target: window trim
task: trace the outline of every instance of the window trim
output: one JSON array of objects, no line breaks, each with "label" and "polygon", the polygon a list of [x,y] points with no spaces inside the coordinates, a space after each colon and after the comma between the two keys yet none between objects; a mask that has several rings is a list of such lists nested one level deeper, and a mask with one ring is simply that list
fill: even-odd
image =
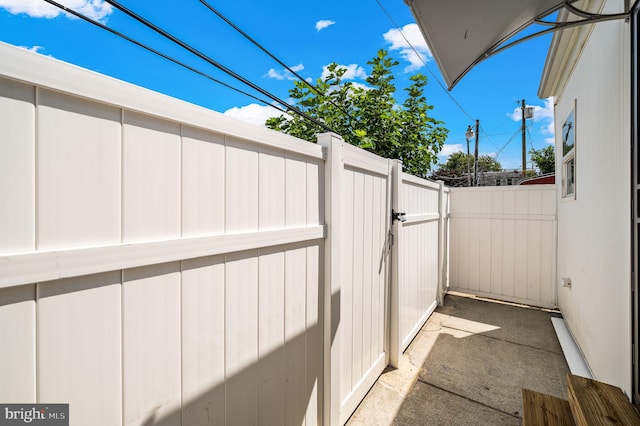
[{"label": "window trim", "polygon": [[[577,134],[576,130],[577,114],[577,101],[575,98],[571,108],[565,116],[560,129],[560,149],[562,153],[561,166],[562,200],[576,200],[577,184],[576,180],[577,172],[576,156]],[[573,179],[572,192],[568,192],[568,180],[569,174],[568,170],[570,163],[573,163]],[[571,136],[572,142],[571,148],[565,153],[565,137]],[[570,127],[567,131],[563,130],[568,126]]]}]

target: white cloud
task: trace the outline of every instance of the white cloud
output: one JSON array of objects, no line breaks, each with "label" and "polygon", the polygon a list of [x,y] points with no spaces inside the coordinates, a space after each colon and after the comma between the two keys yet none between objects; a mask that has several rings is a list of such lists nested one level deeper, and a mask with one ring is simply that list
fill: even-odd
[{"label": "white cloud", "polygon": [[383,36],[386,42],[390,44],[389,49],[393,51],[398,50],[403,59],[410,63],[405,69],[405,72],[409,72],[414,71],[422,67],[428,61],[432,59],[432,55],[417,24],[412,23],[406,25],[400,29],[393,28],[386,32]]},{"label": "white cloud", "polygon": [[[356,64],[352,64],[348,65],[338,65],[338,68],[343,68],[347,70],[342,77],[343,81],[344,80],[365,79],[367,76],[365,70],[360,66]],[[322,74],[320,78],[325,79],[329,74],[328,65],[324,65]]]},{"label": "white cloud", "polygon": [[463,148],[461,144],[444,144],[442,148],[442,149],[438,155],[439,156],[447,157],[454,153],[463,151]]},{"label": "white cloud", "polygon": [[20,48],[36,53],[43,54],[44,50],[45,50],[43,46],[39,46],[37,45],[35,46],[30,47],[24,46],[19,46]]},{"label": "white cloud", "polygon": [[[278,80],[294,80],[295,78],[291,72],[286,69],[279,71],[271,67],[265,76],[266,77]],[[300,64],[290,67],[296,73],[303,70],[304,68],[303,64]]]},{"label": "white cloud", "polygon": [[278,80],[284,80],[285,78],[284,73],[282,72],[277,71],[273,68],[271,68],[267,73],[265,76],[269,78],[275,79]]},{"label": "white cloud", "polygon": [[332,20],[320,20],[316,22],[315,27],[318,32],[330,26],[335,24],[336,22]]},{"label": "white cloud", "polygon": [[[17,14],[24,13],[35,18],[54,18],[62,14],[68,15],[60,9],[41,0],[0,0],[0,8],[3,8],[13,14]],[[94,20],[103,21],[111,14],[113,10],[112,6],[101,0],[58,0],[58,2]]]},{"label": "white cloud", "polygon": [[278,117],[283,114],[283,113],[274,108],[269,106],[256,104],[255,103],[240,107],[234,107],[227,110],[222,114],[248,123],[263,126],[268,118],[274,117]]},{"label": "white cloud", "polygon": [[371,87],[361,83],[356,82],[352,82],[352,87],[355,88],[359,88],[365,90],[365,91],[370,90],[373,88]]}]

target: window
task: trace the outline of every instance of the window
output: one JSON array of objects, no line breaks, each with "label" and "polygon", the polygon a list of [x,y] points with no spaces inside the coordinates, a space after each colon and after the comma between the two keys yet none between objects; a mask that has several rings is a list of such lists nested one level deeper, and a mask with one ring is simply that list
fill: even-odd
[{"label": "window", "polygon": [[574,100],[574,105],[564,121],[561,128],[562,148],[562,194],[563,198],[571,198],[575,199],[576,173],[575,149],[576,103]]},{"label": "window", "polygon": [[513,178],[507,178],[507,185],[512,185],[513,183]]},{"label": "window", "polygon": [[496,179],[496,186],[501,186],[501,179],[497,178],[499,179]]}]

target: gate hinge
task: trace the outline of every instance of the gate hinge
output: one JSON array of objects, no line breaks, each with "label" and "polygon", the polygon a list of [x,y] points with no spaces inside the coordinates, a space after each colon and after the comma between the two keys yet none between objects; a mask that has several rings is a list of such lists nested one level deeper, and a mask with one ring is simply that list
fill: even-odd
[{"label": "gate hinge", "polygon": [[323,226],[323,237],[324,239],[328,238],[328,226],[329,225],[325,224]]},{"label": "gate hinge", "polygon": [[328,147],[326,146],[322,146],[321,149],[322,155],[322,159],[326,161],[328,157]]},{"label": "gate hinge", "polygon": [[389,250],[391,250],[394,244],[394,235],[390,230],[388,234]]}]

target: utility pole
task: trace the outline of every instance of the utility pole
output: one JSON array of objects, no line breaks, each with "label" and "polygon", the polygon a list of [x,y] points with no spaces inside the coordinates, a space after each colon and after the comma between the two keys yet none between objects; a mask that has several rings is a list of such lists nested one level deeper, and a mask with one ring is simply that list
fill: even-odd
[{"label": "utility pole", "polygon": [[479,138],[479,121],[480,120],[476,119],[475,126],[475,143],[474,164],[474,186],[478,187],[478,179],[477,175],[478,169],[478,160]]},{"label": "utility pole", "polygon": [[522,167],[523,179],[526,178],[526,129],[525,106],[525,99],[522,99],[521,109],[522,115]]}]

